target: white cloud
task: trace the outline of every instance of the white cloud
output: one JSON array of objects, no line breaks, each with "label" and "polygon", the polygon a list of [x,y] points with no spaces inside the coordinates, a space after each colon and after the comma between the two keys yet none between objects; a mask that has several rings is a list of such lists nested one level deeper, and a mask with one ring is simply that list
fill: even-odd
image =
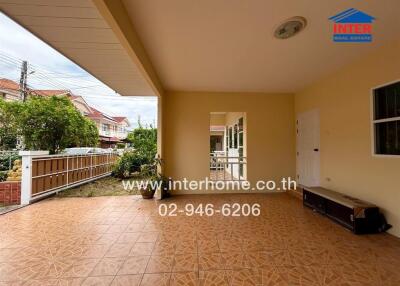
[{"label": "white cloud", "polygon": [[112,89],[105,85],[55,50],[43,42],[19,25],[0,12],[0,77],[8,78],[16,81],[19,81],[21,61],[26,60],[29,64],[29,71],[36,71],[28,76],[28,84],[35,88],[42,89],[69,89],[75,94],[83,96],[88,103],[92,104],[100,110],[108,114],[116,116],[127,116],[132,125],[136,125],[139,115],[143,124],[152,124],[156,123],[157,118],[157,99],[154,97],[122,97],[116,94]]}]

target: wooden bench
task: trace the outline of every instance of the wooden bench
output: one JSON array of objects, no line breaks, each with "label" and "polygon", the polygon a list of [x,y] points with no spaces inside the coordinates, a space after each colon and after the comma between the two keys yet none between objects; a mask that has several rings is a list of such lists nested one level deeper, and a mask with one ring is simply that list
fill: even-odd
[{"label": "wooden bench", "polygon": [[320,187],[303,187],[303,204],[327,216],[357,234],[370,233],[375,233],[380,232],[382,222],[381,218],[382,216],[379,211],[379,208],[375,205],[349,196]]}]

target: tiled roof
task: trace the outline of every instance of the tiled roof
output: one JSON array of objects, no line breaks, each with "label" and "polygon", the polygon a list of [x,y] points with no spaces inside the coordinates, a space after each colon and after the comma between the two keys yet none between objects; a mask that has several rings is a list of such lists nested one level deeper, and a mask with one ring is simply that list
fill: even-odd
[{"label": "tiled roof", "polygon": [[[30,89],[30,93],[35,95],[48,97],[46,96],[68,95],[72,100],[82,98],[81,96],[73,95],[70,91],[66,90],[48,90]],[[92,112],[86,115],[87,117],[95,119],[98,118],[104,119],[112,121],[119,123],[127,119],[126,117],[118,116],[115,117],[109,116],[93,107],[89,105],[85,102]],[[0,89],[4,89],[18,91],[20,90],[18,83],[12,80],[4,78],[0,78]]]},{"label": "tiled roof", "polygon": [[114,115],[113,119],[119,123],[127,119],[126,117],[121,117],[117,116],[116,118]]},{"label": "tiled roof", "polygon": [[19,84],[14,81],[8,79],[2,78],[0,78],[0,87],[1,89],[5,89],[19,91]]},{"label": "tiled roof", "polygon": [[[30,93],[41,96],[49,96],[65,94],[71,93],[67,90],[44,90],[34,89],[30,89]],[[16,82],[12,80],[4,78],[0,78],[0,88],[10,90],[18,91],[20,90],[19,83]]]},{"label": "tiled roof", "polygon": [[33,93],[40,96],[50,96],[65,95],[70,93],[70,91],[66,90],[38,90],[34,89],[36,90],[32,90],[32,94]]},{"label": "tiled roof", "polygon": [[114,137],[104,136],[100,135],[100,137],[99,135],[100,141],[109,142],[121,142],[121,139],[117,138],[118,137]]},{"label": "tiled roof", "polygon": [[102,112],[91,106],[90,107],[92,111],[93,112],[87,115],[87,116],[91,118],[100,118],[112,121],[117,122],[113,117],[107,115]]}]

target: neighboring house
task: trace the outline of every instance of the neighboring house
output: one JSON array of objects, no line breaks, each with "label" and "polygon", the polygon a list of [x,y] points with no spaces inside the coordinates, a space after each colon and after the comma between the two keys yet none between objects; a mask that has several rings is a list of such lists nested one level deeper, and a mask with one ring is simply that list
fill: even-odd
[{"label": "neighboring house", "polygon": [[[0,78],[0,97],[7,101],[17,101],[22,100],[22,98],[20,92],[20,84],[12,80],[4,78]],[[28,89],[27,91],[28,97],[35,96],[51,96],[56,95],[54,96],[71,95],[70,91],[66,90],[46,90],[32,89]]]},{"label": "neighboring house", "polygon": [[128,132],[127,128],[131,125],[126,117],[113,117],[102,112],[90,105],[85,101],[83,97],[70,94],[69,93],[68,97],[77,109],[85,116],[95,122],[99,132],[100,138],[101,147],[114,147],[116,143],[124,142],[122,141],[127,138]]},{"label": "neighboring house", "polygon": [[20,92],[19,84],[11,80],[3,78],[1,78],[0,81],[0,98],[1,98],[7,101],[14,101],[19,100],[21,99]]},{"label": "neighboring house", "polygon": [[[71,101],[77,110],[81,112],[81,114],[95,122],[99,132],[100,138],[100,146],[104,148],[115,147],[116,143],[121,143],[127,138],[128,132],[127,128],[130,126],[128,119],[120,116],[114,117],[108,115],[89,105],[82,96],[74,95],[69,90],[49,90],[29,89],[28,96],[42,96],[46,97],[51,96],[67,96]],[[9,79],[0,79],[0,94],[2,98],[8,101],[14,101],[21,100],[19,84]]]},{"label": "neighboring house", "polygon": [[106,114],[92,107],[91,108],[92,112],[86,116],[95,122],[99,131],[100,139],[101,143],[101,147],[113,147],[116,143],[123,142],[122,140],[126,139],[128,134],[126,127],[130,126],[127,118],[120,120],[120,122],[113,117]]},{"label": "neighboring house", "polygon": [[118,123],[117,127],[116,136],[118,138],[123,139],[127,138],[128,134],[128,128],[130,127],[130,123],[127,117],[123,117],[119,116],[115,117],[114,115],[113,119]]}]

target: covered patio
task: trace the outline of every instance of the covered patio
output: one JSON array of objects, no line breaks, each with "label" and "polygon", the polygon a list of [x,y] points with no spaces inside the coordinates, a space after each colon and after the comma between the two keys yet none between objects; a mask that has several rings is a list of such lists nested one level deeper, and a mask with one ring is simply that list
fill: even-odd
[{"label": "covered patio", "polygon": [[[173,196],[163,201],[149,201],[134,197],[119,197],[48,199],[0,217],[0,285],[308,285],[400,285],[400,219],[398,178],[400,167],[400,32],[399,1],[359,1],[315,3],[306,0],[242,1],[184,1],[92,0],[23,1],[0,0],[0,10],[123,96],[156,96],[158,100],[157,132],[158,154],[163,160],[162,174],[174,181],[199,181],[210,177],[210,114],[237,112],[246,114],[244,144],[246,148],[246,178],[252,185],[265,180],[279,182],[284,178],[294,178],[299,185],[330,189],[350,198],[367,201],[377,206],[392,226],[387,233],[358,236],[302,205],[301,201],[285,192],[235,191],[227,195],[204,189],[195,191],[173,190]],[[188,205],[213,204],[216,208],[226,204],[260,204],[261,216],[187,215],[178,211],[176,216],[159,216],[159,206],[164,203],[182,210]],[[346,43],[335,41],[335,18],[354,14],[367,16],[371,29],[368,42]],[[353,213],[345,218],[354,221]]]},{"label": "covered patio", "polygon": [[198,195],[177,196],[162,202],[176,203],[179,209],[189,202],[195,205],[211,203],[218,207],[227,202],[260,203],[263,211],[259,217],[188,216],[184,215],[160,217],[158,213],[158,201],[146,201],[132,196],[87,198],[49,199],[0,217],[1,232],[0,237],[0,285],[309,285],[400,285],[400,240],[386,234],[366,236],[356,236],[329,220],[301,206],[296,198],[283,194],[219,195],[210,196]]}]

